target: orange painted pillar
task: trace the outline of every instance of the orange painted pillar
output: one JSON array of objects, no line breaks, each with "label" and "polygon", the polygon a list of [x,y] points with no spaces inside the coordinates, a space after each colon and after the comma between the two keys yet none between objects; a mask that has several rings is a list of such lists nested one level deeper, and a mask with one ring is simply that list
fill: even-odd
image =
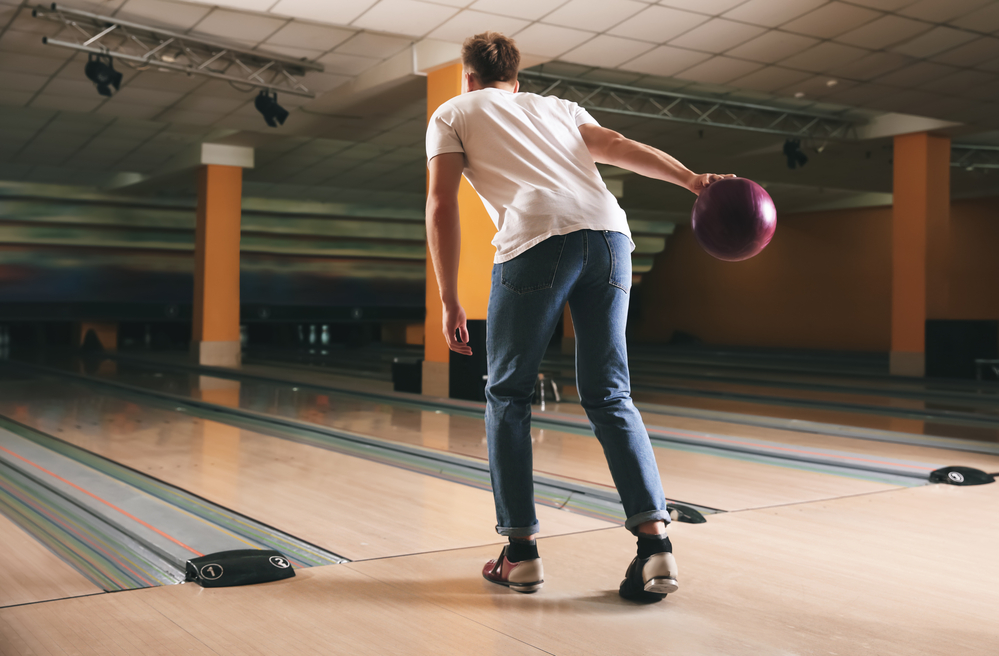
[{"label": "orange painted pillar", "polygon": [[925,375],[925,324],[927,319],[949,319],[949,292],[951,265],[949,217],[950,193],[950,138],[926,133],[914,133],[894,137],[893,162],[892,303],[890,371],[892,375],[921,376]]},{"label": "orange painted pillar", "polygon": [[575,355],[575,337],[574,326],[568,302],[564,308],[563,317],[563,335],[561,345],[561,353],[569,355]]},{"label": "orange painted pillar", "polygon": [[[458,196],[461,227],[461,256],[458,274],[458,288],[459,298],[469,320],[485,320],[488,306],[492,266],[495,250],[491,243],[496,231],[480,199],[463,177]],[[423,394],[448,397],[448,372],[449,352],[442,328],[442,304],[428,246],[426,270],[425,358],[423,368]],[[462,67],[460,63],[456,63],[427,74],[427,121],[440,105],[461,93]]]},{"label": "orange painted pillar", "polygon": [[192,342],[192,352],[199,364],[217,366],[238,366],[241,360],[239,275],[240,271],[240,232],[242,167],[208,164],[199,167],[195,260],[195,279]]}]

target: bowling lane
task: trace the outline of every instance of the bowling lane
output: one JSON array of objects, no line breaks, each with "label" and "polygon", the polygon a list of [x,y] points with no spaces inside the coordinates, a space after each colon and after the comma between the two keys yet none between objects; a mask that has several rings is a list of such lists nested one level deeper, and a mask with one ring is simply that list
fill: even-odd
[{"label": "bowling lane", "polygon": [[[645,422],[650,428],[679,429],[695,432],[762,440],[793,446],[840,451],[867,456],[929,462],[954,462],[984,469],[999,468],[999,457],[972,453],[958,453],[944,448],[877,441],[838,435],[769,428],[728,421],[686,417],[658,412],[651,406],[643,410]],[[240,398],[242,406],[312,421],[318,411],[332,403],[319,423],[333,427],[348,428],[349,424],[341,423],[338,409],[343,409],[352,417],[363,420],[366,412],[376,411],[389,405],[400,418],[393,420],[392,426],[374,427],[382,439],[398,439],[392,435],[405,421],[405,407],[389,401],[385,403],[369,401],[338,393],[334,390],[352,390],[356,387],[351,379],[323,371],[306,372],[267,365],[244,365],[241,372],[287,381],[292,388],[285,388],[280,383],[264,384],[270,390],[265,397],[275,399],[285,394],[284,402],[297,404],[298,408],[293,415],[287,410],[279,411],[277,406],[251,406],[248,399]],[[479,432],[473,432],[468,440],[445,444],[441,441],[439,447],[469,456],[485,457],[484,430],[478,421]],[[539,418],[562,414],[585,418],[585,412],[577,402],[547,404],[547,414],[534,407],[535,416]],[[922,435],[925,422],[897,420],[885,427],[890,430]],[[391,395],[391,386],[386,383],[362,391]],[[431,443],[402,435],[399,440],[431,447]],[[536,427],[535,443],[541,437],[554,434],[551,430]],[[456,430],[475,430],[476,426],[454,421]],[[322,387],[322,391],[300,386],[293,396],[286,391],[305,384]],[[173,389],[178,390],[192,383],[190,378],[186,383],[173,383]],[[242,381],[241,389],[253,388],[256,381]],[[167,374],[158,372],[163,390],[171,386],[162,380]],[[183,380],[183,375],[173,374],[176,380]],[[143,376],[136,369],[131,375]],[[439,407],[428,411],[435,414]]]},{"label": "bowling lane", "polygon": [[[835,424],[866,429],[895,431],[999,443],[999,387],[992,382],[975,386],[969,381],[895,381],[883,378],[849,378],[764,371],[745,371],[711,367],[711,360],[703,367],[690,367],[673,376],[670,364],[658,365],[657,360],[643,361],[644,352],[640,350],[638,355],[632,353],[633,396],[636,401],[685,408]],[[243,371],[266,371],[281,377],[306,381],[313,376],[352,380],[351,385],[368,391],[392,389],[386,373],[383,381],[353,376],[331,355],[269,351],[260,355],[271,360],[249,358],[244,365]],[[575,397],[572,358],[550,352],[541,369],[560,379],[569,395]],[[798,389],[798,383],[817,386],[823,389]],[[727,382],[732,375],[745,382]],[[704,380],[714,373],[720,380]],[[744,379],[761,376],[758,382]]]},{"label": "bowling lane", "polygon": [[[729,399],[698,397],[686,395],[644,391],[636,388],[632,395],[636,402],[726,413],[731,413],[832,424],[867,429],[904,432],[920,435],[929,435],[993,443],[999,443],[999,426],[995,427],[965,425],[939,420],[928,420],[878,414],[830,409],[783,406],[778,404],[765,404]],[[911,405],[916,402],[899,400],[899,407],[904,408],[906,403]]]},{"label": "bowling lane", "polygon": [[999,399],[989,396],[966,395],[927,400],[905,396],[894,396],[888,391],[882,394],[818,389],[800,389],[784,384],[762,383],[740,383],[686,379],[680,380],[670,377],[643,375],[633,375],[633,384],[638,390],[648,387],[651,392],[657,387],[675,388],[681,386],[686,390],[756,397],[760,403],[780,403],[781,399],[789,399],[835,405],[868,406],[875,411],[880,409],[959,413],[969,420],[979,419],[992,421],[999,425]]},{"label": "bowling lane", "polygon": [[[0,414],[198,495],[353,560],[391,556],[492,543],[499,540],[493,529],[493,504],[490,492],[442,479],[151,406],[50,379],[34,379],[0,384]],[[613,524],[540,505],[538,514],[549,535],[607,527]]]},{"label": "bowling lane", "polygon": [[[231,381],[119,365],[115,368],[105,367],[101,376],[136,385],[201,399],[216,392],[197,387],[229,387],[229,396],[223,404],[282,417],[286,417],[405,444],[411,444],[484,460],[487,455],[482,417],[472,417],[358,399],[303,387],[247,381],[237,385]],[[725,510],[735,510],[816,500],[889,489],[894,486],[863,473],[851,476],[820,472],[805,463],[788,462],[786,466],[752,461],[739,453],[723,456],[705,454],[681,445],[669,446],[656,444],[657,457],[668,499]],[[537,473],[609,488],[614,486],[599,443],[592,436],[534,426],[532,434],[535,442],[534,468]]]},{"label": "bowling lane", "polygon": [[70,597],[75,597],[101,593],[102,589],[90,581],[41,544],[4,515],[0,513],[0,608]]}]

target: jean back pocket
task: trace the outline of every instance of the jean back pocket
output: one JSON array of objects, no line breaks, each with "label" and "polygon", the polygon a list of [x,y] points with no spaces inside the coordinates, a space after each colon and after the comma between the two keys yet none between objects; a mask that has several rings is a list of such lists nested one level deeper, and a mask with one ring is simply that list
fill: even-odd
[{"label": "jean back pocket", "polygon": [[502,285],[511,291],[519,294],[523,294],[550,288],[553,286],[566,239],[566,235],[556,235],[543,241],[510,260],[502,263],[501,278]]},{"label": "jean back pocket", "polygon": [[603,233],[608,246],[610,257],[610,264],[609,283],[627,292],[631,289],[632,278],[631,241],[625,234],[613,231],[604,231]]}]

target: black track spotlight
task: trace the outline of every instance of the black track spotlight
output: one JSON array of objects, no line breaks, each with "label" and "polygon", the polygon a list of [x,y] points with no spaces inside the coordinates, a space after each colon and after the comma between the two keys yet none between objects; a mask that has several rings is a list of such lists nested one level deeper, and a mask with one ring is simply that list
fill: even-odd
[{"label": "black track spotlight", "polygon": [[99,93],[104,96],[109,97],[115,92],[119,90],[123,75],[114,69],[113,64],[113,59],[109,55],[91,54],[85,67],[85,74],[95,85]]},{"label": "black track spotlight", "polygon": [[276,92],[272,94],[265,90],[261,90],[254,102],[255,108],[261,113],[269,127],[277,127],[280,123],[282,126],[290,113],[277,103],[277,96]]},{"label": "black track spotlight", "polygon": [[783,147],[783,153],[787,159],[787,164],[788,168],[793,169],[797,167],[802,167],[808,162],[808,158],[800,147],[800,140],[794,139],[787,139]]}]

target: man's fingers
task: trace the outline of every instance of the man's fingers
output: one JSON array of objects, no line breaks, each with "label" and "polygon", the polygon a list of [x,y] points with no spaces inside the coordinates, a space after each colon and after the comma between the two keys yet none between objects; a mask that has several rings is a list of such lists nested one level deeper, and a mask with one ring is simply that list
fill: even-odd
[{"label": "man's fingers", "polygon": [[465,343],[460,342],[456,337],[455,332],[450,332],[445,328],[444,333],[449,349],[455,352],[465,355],[472,355],[471,347],[467,343],[468,337],[466,329],[464,332],[464,337]]},{"label": "man's fingers", "polygon": [[461,323],[458,328],[460,341],[467,345],[469,341],[469,334],[467,328],[467,324]]}]

